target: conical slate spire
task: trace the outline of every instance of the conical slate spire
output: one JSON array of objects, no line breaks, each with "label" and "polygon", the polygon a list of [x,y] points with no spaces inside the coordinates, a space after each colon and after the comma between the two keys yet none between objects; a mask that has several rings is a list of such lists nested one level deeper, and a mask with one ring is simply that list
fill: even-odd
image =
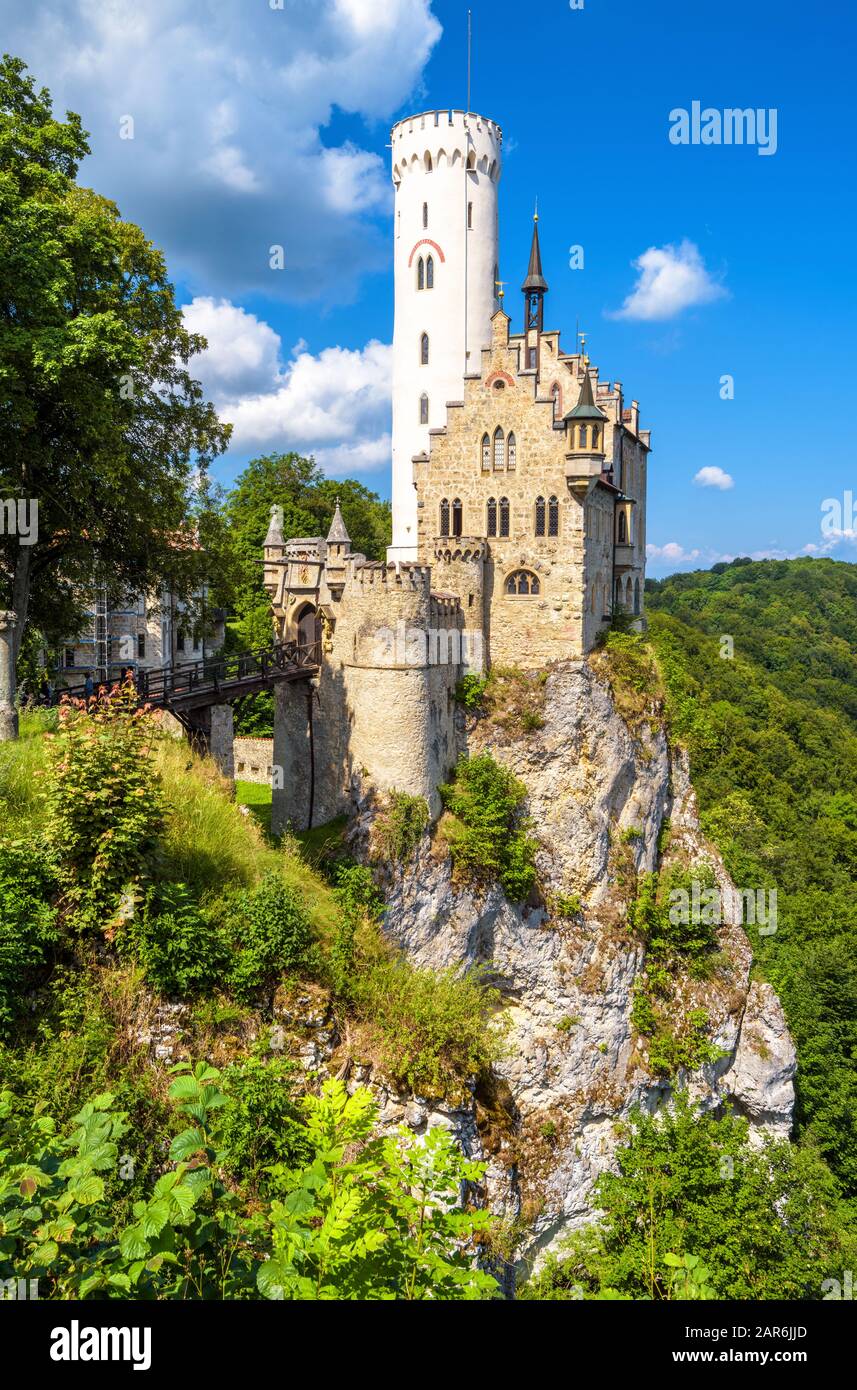
[{"label": "conical slate spire", "polygon": [[548,288],[547,281],[543,278],[538,229],[538,216],[537,212],[534,216],[534,224],[528,272],[527,276],[522,286],[524,292],[538,291],[547,292]]},{"label": "conical slate spire", "polygon": [[585,371],[578,404],[565,414],[565,419],[606,419],[604,412],[595,404],[589,370]]},{"label": "conical slate spire", "polygon": [[350,539],[341,513],[339,497],[336,500],[334,514],[330,530],[327,539],[327,543],[337,543],[350,544]]},{"label": "conical slate spire", "polygon": [[278,546],[282,547],[285,543],[282,533],[282,506],[276,505],[272,507],[268,531],[264,543],[264,547],[274,547]]}]

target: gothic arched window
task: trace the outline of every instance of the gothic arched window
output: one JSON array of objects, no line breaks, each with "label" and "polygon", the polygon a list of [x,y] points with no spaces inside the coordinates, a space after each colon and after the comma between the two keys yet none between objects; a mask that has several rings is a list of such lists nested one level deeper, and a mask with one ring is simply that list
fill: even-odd
[{"label": "gothic arched window", "polygon": [[559,503],[556,496],[551,496],[548,505],[548,535],[556,538],[559,534]]},{"label": "gothic arched window", "polygon": [[420,412],[419,414],[420,424],[427,425],[429,421],[429,398],[425,393],[420,396]]},{"label": "gothic arched window", "polygon": [[424,229],[428,228],[428,203],[424,201],[422,211],[422,224]]},{"label": "gothic arched window", "polygon": [[496,537],[497,533],[497,505],[495,497],[489,497],[487,504],[487,533],[488,537]]},{"label": "gothic arched window", "polygon": [[555,382],[551,388],[551,395],[554,406],[554,418],[561,415],[562,405],[560,384]]},{"label": "gothic arched window", "polygon": [[596,425],[592,425],[592,441],[591,446],[593,451],[597,450],[599,446],[599,427]]},{"label": "gothic arched window", "polygon": [[491,443],[489,435],[487,433],[483,435],[481,446],[481,466],[483,471],[490,471],[491,467]]},{"label": "gothic arched window", "polygon": [[454,537],[460,537],[463,532],[463,512],[461,500],[455,497],[452,504],[452,533]]},{"label": "gothic arched window", "polygon": [[494,469],[497,471],[503,470],[505,463],[505,450],[504,446],[505,438],[503,429],[498,426],[494,434]]},{"label": "gothic arched window", "polygon": [[507,578],[505,584],[505,591],[508,596],[537,596],[540,592],[540,581],[534,573],[526,570],[518,570],[511,573]]},{"label": "gothic arched window", "polygon": [[428,365],[429,361],[429,337],[427,333],[423,333],[420,342],[420,359],[421,365]]},{"label": "gothic arched window", "polygon": [[417,264],[417,287],[419,291],[423,290],[425,287],[425,267],[423,258],[419,256]]},{"label": "gothic arched window", "polygon": [[516,439],[514,433],[509,433],[507,444],[507,468],[510,470],[516,470]]},{"label": "gothic arched window", "polygon": [[448,537],[450,533],[450,512],[448,499],[441,499],[439,511],[439,533],[441,537]]},{"label": "gothic arched window", "polygon": [[617,534],[617,542],[620,544],[627,544],[627,520],[624,512],[620,512],[618,517]]},{"label": "gothic arched window", "polygon": [[426,288],[431,290],[434,286],[434,262],[433,257],[429,255],[426,262]]},{"label": "gothic arched window", "polygon": [[506,497],[501,497],[499,503],[499,533],[501,537],[508,537],[510,529],[510,514],[509,499]]},{"label": "gothic arched window", "polygon": [[537,496],[535,504],[535,536],[545,536],[545,500],[543,496]]},{"label": "gothic arched window", "polygon": [[588,440],[588,432],[586,424],[582,424],[579,428],[579,447],[583,449],[587,448]]}]

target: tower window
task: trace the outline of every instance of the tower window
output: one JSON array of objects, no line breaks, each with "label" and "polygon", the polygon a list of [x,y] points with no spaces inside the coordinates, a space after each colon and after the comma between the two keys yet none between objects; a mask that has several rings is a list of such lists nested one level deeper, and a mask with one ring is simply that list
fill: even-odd
[{"label": "tower window", "polygon": [[561,414],[562,409],[561,394],[561,389],[558,383],[554,382],[551,388],[551,395],[554,405],[554,418]]},{"label": "tower window", "polygon": [[510,529],[510,514],[509,499],[501,496],[499,504],[499,533],[501,537],[508,537]]},{"label": "tower window", "polygon": [[434,262],[433,257],[429,254],[426,264],[426,285],[427,289],[432,289],[434,286]]},{"label": "tower window", "polygon": [[537,576],[530,571],[520,570],[513,572],[506,578],[505,591],[508,596],[537,596],[540,592],[540,582]]},{"label": "tower window", "polygon": [[420,342],[420,359],[421,365],[429,365],[429,337],[427,333],[423,333]]},{"label": "tower window", "polygon": [[505,437],[502,428],[498,426],[494,435],[494,467],[495,471],[500,471],[504,469],[505,459]]},{"label": "tower window", "polygon": [[491,467],[491,443],[489,435],[487,433],[483,435],[481,446],[481,466],[483,471],[490,471]]},{"label": "tower window", "polygon": [[146,655],[146,633],[138,633],[137,638],[137,655],[138,659],[145,659]]},{"label": "tower window", "polygon": [[428,203],[424,201],[422,209],[422,225],[424,229],[428,228]]},{"label": "tower window", "polygon": [[559,504],[556,496],[551,496],[549,500],[548,509],[548,535],[551,537],[557,537],[559,533]]},{"label": "tower window", "polygon": [[454,537],[461,537],[463,530],[463,512],[461,500],[457,498],[452,502],[452,533]]},{"label": "tower window", "polygon": [[584,450],[588,445],[588,430],[586,425],[582,424],[579,428],[579,447]]},{"label": "tower window", "polygon": [[473,202],[468,202],[467,209],[467,225],[468,229],[472,229],[473,223]]},{"label": "tower window", "polygon": [[543,496],[539,496],[536,500],[535,507],[535,535],[541,537],[545,535],[546,514],[545,509],[545,500]]},{"label": "tower window", "polygon": [[427,425],[429,421],[429,397],[424,393],[420,398],[419,414],[420,424]]},{"label": "tower window", "polygon": [[528,347],[528,367],[532,369],[536,367],[537,350],[535,346]]},{"label": "tower window", "polygon": [[625,512],[620,512],[618,517],[617,536],[617,540],[619,544],[627,544],[627,522]]},{"label": "tower window", "polygon": [[425,267],[423,258],[419,256],[417,264],[417,289],[422,291],[425,287]]},{"label": "tower window", "polygon": [[450,533],[450,512],[448,499],[443,498],[440,504],[439,513],[439,533],[441,537],[448,537]]},{"label": "tower window", "polygon": [[508,437],[507,446],[507,468],[510,470],[516,470],[516,441],[514,433],[510,433]]},{"label": "tower window", "polygon": [[487,505],[487,533],[488,537],[496,537],[497,533],[497,505],[495,497],[489,497]]},{"label": "tower window", "polygon": [[597,450],[599,446],[599,429],[597,425],[592,425],[592,441],[591,446],[593,451]]}]

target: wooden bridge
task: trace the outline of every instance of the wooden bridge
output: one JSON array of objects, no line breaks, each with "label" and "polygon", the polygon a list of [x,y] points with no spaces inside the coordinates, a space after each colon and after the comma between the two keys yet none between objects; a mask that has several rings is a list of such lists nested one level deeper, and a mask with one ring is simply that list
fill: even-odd
[{"label": "wooden bridge", "polygon": [[[274,644],[269,648],[249,653],[213,657],[193,662],[134,672],[134,686],[139,704],[169,710],[184,723],[193,722],[193,712],[208,706],[229,704],[285,681],[308,678],[318,673],[321,652],[317,642],[302,645],[290,641]],[[86,685],[82,684],[55,691],[55,704],[65,697],[86,699]],[[95,693],[102,687],[102,683],[94,682]]]}]

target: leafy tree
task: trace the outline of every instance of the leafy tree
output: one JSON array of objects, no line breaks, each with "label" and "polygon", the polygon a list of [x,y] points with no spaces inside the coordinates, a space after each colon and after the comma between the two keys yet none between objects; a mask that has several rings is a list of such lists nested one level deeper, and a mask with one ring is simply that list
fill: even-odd
[{"label": "leafy tree", "polygon": [[[549,1287],[580,1287],[585,1298],[611,1291],[634,1298],[711,1297],[754,1300],[822,1298],[822,1282],[832,1270],[849,1267],[855,1252],[855,1234],[829,1171],[813,1150],[770,1139],[760,1150],[747,1143],[747,1122],[728,1114],[697,1113],[684,1095],[674,1107],[655,1116],[635,1113],[617,1155],[619,1173],[604,1173],[596,1183],[595,1204],[605,1213],[599,1227],[572,1236],[555,1267],[549,1273]],[[539,1298],[538,1281],[530,1296]]]},{"label": "leafy tree", "polygon": [[[114,601],[129,594],[169,587],[177,597],[191,599],[202,577],[202,552],[189,542],[189,494],[193,468],[203,473],[209,460],[225,448],[229,434],[187,370],[190,358],[205,347],[204,339],[186,332],[161,256],[136,225],[123,221],[115,204],[76,184],[77,167],[90,148],[78,116],[55,119],[47,90],[37,90],[23,63],[7,55],[0,64],[0,496],[38,505],[38,527],[34,545],[6,529],[0,540],[0,606],[16,614],[11,633],[0,632],[0,687],[16,687],[16,663],[28,622],[54,641],[79,626],[94,583],[105,583]],[[8,711],[0,724],[0,738],[15,737],[17,720]]]}]

